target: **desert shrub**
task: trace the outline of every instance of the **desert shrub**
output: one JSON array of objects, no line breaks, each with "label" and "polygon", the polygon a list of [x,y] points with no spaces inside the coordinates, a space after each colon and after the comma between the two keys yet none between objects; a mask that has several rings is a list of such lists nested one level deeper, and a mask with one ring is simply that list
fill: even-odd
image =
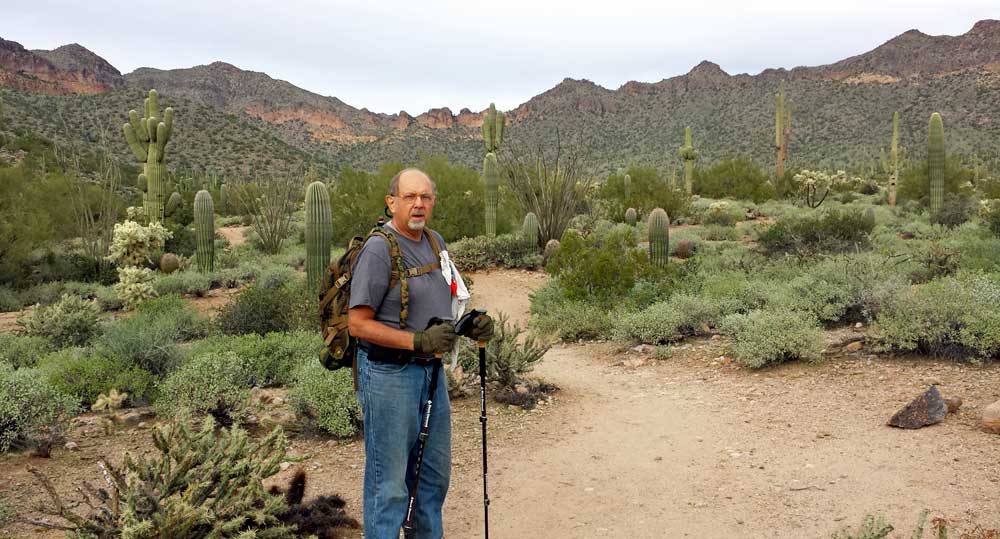
[{"label": "desert shrub", "polygon": [[775,190],[769,180],[769,176],[767,172],[753,164],[749,157],[739,157],[720,161],[710,167],[703,169],[696,169],[693,180],[694,191],[704,197],[715,198],[732,197],[738,199],[752,200],[756,203],[760,203],[776,196]]},{"label": "desert shrub", "polygon": [[[929,195],[929,178],[927,160],[917,162],[911,167],[901,171],[898,188],[898,195],[900,199],[917,201],[926,205]],[[948,156],[945,163],[945,193],[962,193],[972,190],[965,186],[974,179],[974,171],[964,168],[960,158],[953,156]]]},{"label": "desert shrub", "polygon": [[949,231],[948,235],[941,240],[941,247],[952,253],[958,265],[964,270],[991,272],[1000,271],[1000,237],[995,236],[976,224],[967,223]]},{"label": "desert shrub", "polygon": [[741,220],[745,215],[744,211],[742,207],[725,200],[719,200],[710,203],[708,207],[703,213],[701,220],[702,224],[707,225],[715,225],[725,227],[731,227],[735,225],[737,221]]},{"label": "desert shrub", "polygon": [[329,372],[314,357],[300,363],[295,373],[295,382],[289,395],[289,400],[294,410],[316,427],[332,435],[340,437],[349,437],[356,434],[361,424],[361,413],[354,390],[352,374],[347,368]]},{"label": "desert shrub", "polygon": [[883,308],[870,332],[870,336],[877,348],[887,351],[914,352],[943,357],[987,361],[1000,357],[1000,311],[996,307],[1000,302],[1000,283],[984,274],[974,273],[939,279],[918,287],[906,290],[894,301]]},{"label": "desert shrub", "polygon": [[243,362],[249,373],[252,385],[261,387],[289,385],[293,382],[295,368],[305,361],[315,361],[318,365],[318,354],[324,345],[317,331],[295,331],[284,333],[270,333],[264,336],[252,334],[229,336],[216,336],[194,342],[189,352],[189,357],[193,358],[205,354],[220,354],[228,351],[233,353]]},{"label": "desert shrub", "polygon": [[752,311],[746,314],[733,314],[726,317],[720,322],[720,331],[733,336],[732,352],[736,360],[743,365],[750,368],[757,368],[790,360],[799,359],[817,360],[821,357],[823,335],[815,318],[808,313],[785,310],[773,310],[767,309]]},{"label": "desert shrub", "polygon": [[448,249],[450,256],[460,271],[474,271],[494,267],[517,268],[534,268],[541,265],[541,259],[537,247],[525,243],[520,235],[510,234],[502,234],[494,238],[483,236],[468,237],[449,244]]},{"label": "desert shrub", "polygon": [[984,201],[980,210],[980,214],[986,227],[991,231],[993,235],[1000,237],[1000,200],[993,199],[995,200]]},{"label": "desert shrub", "polygon": [[951,228],[958,226],[966,222],[974,216],[979,208],[979,203],[976,197],[962,195],[949,193],[944,196],[942,208],[940,212],[931,216],[931,222]]},{"label": "desert shrub", "polygon": [[668,188],[667,184],[653,167],[630,167],[626,172],[631,178],[630,194],[627,198],[624,187],[624,174],[611,175],[597,190],[597,198],[603,201],[607,218],[616,223],[623,222],[625,211],[630,207],[635,208],[640,215],[646,215],[656,207],[663,208],[672,219],[690,214],[690,198],[681,191]]},{"label": "desert shrub", "polygon": [[628,292],[633,286],[638,274],[652,272],[645,252],[635,248],[636,242],[634,229],[623,224],[605,235],[593,234],[586,239],[570,228],[562,237],[560,248],[547,264],[546,271],[559,278],[559,284],[567,298],[577,300],[591,300],[608,303]]},{"label": "desert shrub", "polygon": [[740,233],[733,226],[711,225],[706,225],[702,231],[701,236],[703,240],[712,241],[738,241],[740,238]]},{"label": "desert shrub", "polygon": [[57,391],[77,398],[83,406],[89,407],[96,401],[98,396],[112,389],[128,393],[130,402],[137,404],[148,402],[155,384],[155,376],[135,365],[121,359],[90,354],[86,349],[68,348],[49,354],[39,360],[38,369],[44,373],[48,381]]},{"label": "desert shrub", "polygon": [[769,253],[792,253],[800,255],[809,255],[821,252],[838,252],[867,246],[869,242],[868,236],[874,228],[874,220],[859,210],[837,210],[831,209],[811,216],[781,218],[770,227],[760,234],[759,243]]},{"label": "desert shrub", "polygon": [[0,335],[0,363],[6,363],[16,368],[24,368],[34,366],[40,358],[55,350],[56,346],[51,340],[45,337],[9,334],[4,333]]},{"label": "desert shrub", "polygon": [[532,292],[530,296],[531,304],[530,308],[531,314],[530,326],[540,334],[554,336],[563,341],[575,341],[579,339],[598,339],[610,336],[612,325],[608,309],[596,309],[591,303],[566,299],[562,292],[556,279],[552,279],[544,285]]},{"label": "desert shrub", "polygon": [[85,345],[97,332],[100,324],[100,308],[96,302],[71,295],[66,295],[53,305],[40,307],[18,319],[27,335],[45,337],[49,339],[59,347]]},{"label": "desert shrub", "polygon": [[0,312],[11,312],[20,310],[24,305],[20,295],[12,289],[6,286],[0,286]]},{"label": "desert shrub", "polygon": [[252,386],[252,374],[241,359],[234,353],[228,352],[206,353],[193,358],[167,376],[159,386],[156,400],[154,405],[160,415],[172,416],[180,412],[192,412],[198,414],[209,414],[222,424],[227,425],[243,419],[249,410],[249,399]]},{"label": "desert shrub", "polygon": [[15,369],[0,364],[0,452],[25,448],[32,449],[46,456],[50,447],[61,440],[68,428],[68,420],[79,411],[79,404],[74,397],[58,392],[46,379],[45,374],[36,369]]},{"label": "desert shrub", "polygon": [[170,295],[151,300],[141,305],[133,315],[108,323],[101,334],[95,341],[94,346],[97,354],[127,361],[157,375],[163,375],[173,370],[181,361],[183,355],[178,343],[198,338],[207,334],[209,327],[208,321],[178,296]]},{"label": "desert shrub", "polygon": [[212,288],[213,280],[212,275],[191,270],[180,270],[167,275],[158,275],[156,279],[152,284],[155,291],[158,295],[177,294],[187,294],[202,297]]},{"label": "desert shrub", "polygon": [[291,325],[293,294],[289,288],[281,286],[271,287],[254,284],[241,293],[235,300],[224,307],[214,321],[220,332],[229,335],[253,333],[264,335],[268,333],[288,331]]},{"label": "desert shrub", "polygon": [[[498,382],[503,387],[511,387],[525,374],[531,371],[549,349],[550,346],[542,342],[530,333],[523,336],[524,331],[518,323],[509,323],[507,314],[499,311],[495,317],[495,337],[487,343],[486,350],[487,380]],[[478,353],[476,344],[469,340],[463,339],[460,351],[462,365],[478,365]]]},{"label": "desert shrub", "polygon": [[193,228],[182,224],[167,222],[166,229],[170,233],[170,237],[166,239],[162,248],[164,252],[167,252],[186,257],[193,257],[197,248],[197,242]]},{"label": "desert shrub", "polygon": [[614,322],[614,334],[617,338],[628,339],[635,339],[643,343],[658,344],[674,341],[689,335],[701,334],[706,326],[712,326],[725,313],[723,302],[685,293],[679,293],[665,301],[654,304],[644,310],[619,317]]}]

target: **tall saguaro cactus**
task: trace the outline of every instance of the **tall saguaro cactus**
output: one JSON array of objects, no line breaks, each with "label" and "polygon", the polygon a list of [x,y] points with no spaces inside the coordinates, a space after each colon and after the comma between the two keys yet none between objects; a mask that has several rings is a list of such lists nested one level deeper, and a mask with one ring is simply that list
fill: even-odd
[{"label": "tall saguaro cactus", "polygon": [[655,208],[650,214],[648,222],[649,255],[652,263],[657,267],[664,267],[668,264],[669,258],[669,218],[665,210],[661,208]]},{"label": "tall saguaro cactus", "polygon": [[690,196],[693,190],[693,168],[694,162],[697,158],[697,152],[693,146],[691,128],[686,126],[685,131],[685,144],[679,148],[679,155],[684,163],[684,186],[686,194]]},{"label": "tall saguaro cactus", "polygon": [[896,205],[896,197],[899,169],[899,114],[897,110],[893,113],[892,126],[892,135],[889,160],[890,172],[888,187],[888,203],[891,207]]},{"label": "tall saguaro cactus", "polygon": [[943,121],[941,115],[935,111],[930,117],[928,129],[928,168],[930,203],[930,210],[932,217],[940,215],[943,205],[945,174],[945,150]]},{"label": "tall saguaro cactus", "polygon": [[791,134],[791,126],[792,108],[791,99],[786,100],[784,80],[779,83],[779,90],[776,95],[775,114],[775,142],[777,154],[777,178],[779,179],[784,176],[785,166],[785,162],[788,157],[788,147]]},{"label": "tall saguaro cactus", "polygon": [[485,216],[486,234],[491,237],[496,236],[496,216],[498,201],[499,168],[497,163],[496,152],[503,139],[505,124],[505,116],[503,112],[497,111],[495,106],[492,102],[487,112],[483,114],[482,132],[485,148],[487,152],[483,164],[483,175],[485,190]]},{"label": "tall saguaro cactus", "polygon": [[194,219],[196,242],[196,255],[199,272],[211,272],[214,268],[214,240],[215,232],[213,199],[207,190],[201,190],[196,193],[194,204]]},{"label": "tall saguaro cactus", "polygon": [[138,161],[144,164],[143,175],[146,186],[145,203],[146,214],[149,222],[160,222],[163,218],[165,167],[165,147],[171,136],[174,116],[172,108],[167,108],[160,117],[158,94],[155,89],[150,91],[144,102],[144,114],[141,118],[134,109],[129,111],[129,123],[124,124],[123,130],[126,141]]},{"label": "tall saguaro cactus", "polygon": [[631,179],[630,175],[626,173],[623,178],[623,187],[625,203],[629,204],[631,200]]},{"label": "tall saguaro cactus", "polygon": [[308,186],[305,199],[305,240],[307,253],[306,264],[308,284],[311,290],[317,290],[320,284],[330,260],[332,236],[332,219],[329,195],[326,185],[322,182],[316,181]]},{"label": "tall saguaro cactus", "polygon": [[539,222],[537,216],[532,212],[528,212],[523,219],[522,228],[522,235],[526,244],[533,249],[537,249],[539,246]]}]

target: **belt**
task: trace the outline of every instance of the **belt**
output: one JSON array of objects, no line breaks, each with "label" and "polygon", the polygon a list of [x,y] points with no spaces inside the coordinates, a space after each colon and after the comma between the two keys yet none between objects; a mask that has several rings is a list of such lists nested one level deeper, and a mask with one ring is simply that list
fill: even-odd
[{"label": "belt", "polygon": [[359,339],[358,346],[362,349],[366,351],[368,360],[373,362],[397,365],[405,365],[411,363],[426,366],[433,364],[436,358],[432,355],[421,354],[408,350],[398,349],[386,347],[373,343]]}]

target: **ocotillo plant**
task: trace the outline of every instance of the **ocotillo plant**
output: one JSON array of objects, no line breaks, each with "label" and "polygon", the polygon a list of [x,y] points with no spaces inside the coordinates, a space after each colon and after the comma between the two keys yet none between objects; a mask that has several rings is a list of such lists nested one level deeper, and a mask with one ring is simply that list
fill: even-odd
[{"label": "ocotillo plant", "polygon": [[307,282],[311,290],[316,290],[319,286],[330,260],[330,255],[332,236],[332,219],[329,195],[326,185],[318,180],[308,185],[305,201],[305,230]]},{"label": "ocotillo plant", "polygon": [[215,233],[214,216],[214,204],[210,193],[206,190],[201,190],[196,194],[194,202],[194,218],[196,242],[196,255],[199,271],[204,272],[211,272],[214,268],[214,237]]},{"label": "ocotillo plant", "polygon": [[779,90],[776,95],[775,116],[775,141],[777,153],[777,179],[784,177],[785,163],[788,157],[788,148],[791,131],[792,104],[790,99],[786,100],[784,80],[779,83]]},{"label": "ocotillo plant", "polygon": [[890,168],[891,168],[888,185],[888,204],[895,207],[899,168],[899,113],[897,111],[893,113],[892,126],[892,136],[890,150]]},{"label": "ocotillo plant", "polygon": [[637,211],[631,207],[626,210],[625,215],[625,222],[630,226],[635,226],[637,219]]},{"label": "ocotillo plant", "polygon": [[661,208],[655,208],[650,214],[648,222],[649,257],[654,266],[659,267],[665,267],[669,260],[669,219],[667,213]]},{"label": "ocotillo plant", "polygon": [[691,195],[693,190],[693,167],[695,159],[697,159],[697,151],[693,148],[692,136],[690,127],[685,127],[685,144],[679,148],[679,155],[684,163],[684,185],[686,194]]},{"label": "ocotillo plant", "polygon": [[522,235],[526,244],[533,249],[537,249],[539,240],[539,223],[536,215],[532,212],[528,212],[525,216],[522,225]]},{"label": "ocotillo plant", "polygon": [[942,209],[943,203],[945,176],[945,151],[943,122],[941,116],[938,112],[934,112],[930,117],[928,129],[928,170],[929,182],[930,210],[932,217],[938,216]]},{"label": "ocotillo plant", "polygon": [[487,112],[483,114],[482,131],[486,153],[483,164],[483,175],[485,191],[484,201],[485,205],[485,222],[486,234],[490,237],[496,236],[496,215],[498,200],[498,192],[499,170],[496,157],[496,152],[503,139],[505,124],[505,116],[502,111],[497,111],[495,106],[492,102]]},{"label": "ocotillo plant", "polygon": [[173,117],[173,109],[168,107],[164,112],[161,120],[157,90],[150,90],[145,102],[145,110],[142,119],[134,109],[129,112],[129,123],[124,124],[123,131],[127,142],[138,161],[144,164],[143,172],[147,183],[145,200],[147,219],[151,222],[158,222],[162,220],[164,199],[163,186],[165,171],[164,162],[166,145],[172,133]]}]

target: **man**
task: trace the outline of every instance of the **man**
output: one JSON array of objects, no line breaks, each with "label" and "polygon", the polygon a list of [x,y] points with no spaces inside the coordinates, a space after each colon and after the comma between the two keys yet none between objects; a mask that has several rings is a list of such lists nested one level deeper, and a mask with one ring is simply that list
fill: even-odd
[{"label": "man", "polygon": [[[393,217],[384,227],[397,240],[405,269],[419,268],[418,275],[407,278],[408,302],[405,328],[399,328],[402,302],[400,281],[389,288],[392,261],[386,239],[376,236],[369,238],[359,254],[353,270],[348,318],[349,333],[358,339],[357,365],[358,395],[363,414],[366,457],[363,510],[365,539],[397,539],[404,520],[413,480],[417,441],[425,403],[430,396],[430,380],[436,353],[450,351],[457,337],[451,322],[427,327],[432,317],[451,320],[452,289],[442,275],[434,244],[445,250],[444,238],[425,228],[431,217],[436,199],[436,186],[424,172],[412,168],[401,171],[391,181],[385,201]],[[420,480],[416,494],[415,535],[418,539],[440,539],[443,535],[441,510],[450,482],[450,407],[445,380],[442,375],[433,394],[433,405]],[[476,324],[472,337],[480,341],[492,338],[493,322],[485,316]]]}]

